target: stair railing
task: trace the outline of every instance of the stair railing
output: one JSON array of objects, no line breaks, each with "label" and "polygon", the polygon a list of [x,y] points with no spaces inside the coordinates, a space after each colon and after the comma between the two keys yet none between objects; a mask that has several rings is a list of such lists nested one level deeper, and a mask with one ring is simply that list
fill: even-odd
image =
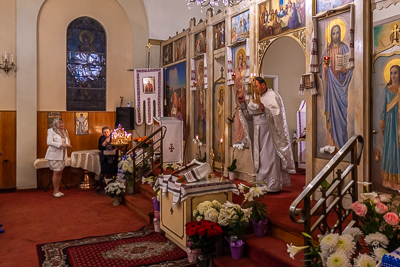
[{"label": "stair railing", "polygon": [[[128,151],[125,155],[126,156],[132,155],[133,163],[133,195],[135,195],[136,181],[136,176],[142,177],[145,173],[148,174],[152,172],[157,168],[161,168],[161,174],[163,171],[162,167],[163,165],[163,140],[167,131],[167,127],[162,126],[151,134],[144,140]],[[156,164],[154,164],[156,156],[160,155],[159,156],[159,162]]]},{"label": "stair railing", "polygon": [[[352,203],[358,200],[357,167],[360,163],[364,143],[362,135],[354,135],[348,141],[336,154],[307,186],[303,191],[294,201],[291,205],[289,210],[289,214],[292,221],[299,224],[304,224],[304,232],[312,236],[313,231],[318,230],[323,234],[327,232],[337,232],[341,234],[343,230],[343,224],[350,214],[353,219],[349,222],[348,226],[358,225],[358,218],[351,210],[345,209],[342,202],[345,195],[350,194]],[[331,184],[327,190],[322,189],[322,197],[315,202],[312,202],[312,197],[317,190],[321,189],[321,185],[335,170],[338,165],[344,161],[347,155],[350,155],[350,163],[343,172],[338,168],[335,181]],[[337,216],[336,224],[332,226],[328,226],[328,216],[331,212],[335,212]],[[312,241],[304,236],[304,245],[309,245]],[[327,200],[330,196],[334,196],[331,204],[327,207]],[[345,179],[350,173],[351,179],[348,183]],[[312,221],[312,217],[318,217],[315,222],[311,225]],[[303,208],[298,207],[303,202]]]}]

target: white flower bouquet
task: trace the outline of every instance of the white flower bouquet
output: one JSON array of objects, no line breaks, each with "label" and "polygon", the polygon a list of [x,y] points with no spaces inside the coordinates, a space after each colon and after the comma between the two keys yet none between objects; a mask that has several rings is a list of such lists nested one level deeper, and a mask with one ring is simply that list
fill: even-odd
[{"label": "white flower bouquet", "polygon": [[267,188],[264,184],[264,186],[257,186],[257,183],[253,184],[250,186],[246,186],[245,184],[241,183],[238,186],[239,192],[243,194],[244,196],[244,200],[242,206],[244,203],[246,207],[251,207],[252,209],[251,219],[255,221],[255,222],[259,222],[265,220],[268,212],[267,205],[263,202],[261,200],[257,199],[267,193]]},{"label": "white flower bouquet", "polygon": [[131,156],[125,156],[127,157],[122,157],[119,163],[118,164],[118,168],[120,171],[120,173],[119,178],[127,180],[126,181],[128,186],[133,186],[133,161]]},{"label": "white flower bouquet", "polygon": [[222,208],[222,204],[219,202],[215,200],[211,201],[205,201],[199,204],[193,212],[193,217],[194,217],[196,221],[206,220],[214,222],[217,222],[219,217],[221,208]]},{"label": "white flower bouquet", "polygon": [[106,194],[112,198],[120,196],[125,190],[125,187],[123,183],[120,179],[114,179],[110,182],[109,182],[105,188],[105,190]]},{"label": "white flower bouquet", "polygon": [[[379,233],[367,235],[365,239],[366,244],[371,248],[370,253],[366,254],[362,254],[356,249],[361,247],[356,245],[359,242],[363,236],[363,234],[361,230],[357,228],[348,228],[340,235],[336,233],[329,233],[323,236],[319,236],[319,243],[317,247],[313,245],[298,247],[291,244],[287,245],[290,256],[293,260],[296,254],[305,249],[309,249],[307,262],[312,266],[339,267],[339,266],[348,267],[372,267],[377,266],[382,259],[383,255],[388,252],[384,249],[389,243],[387,237]],[[305,233],[302,234],[312,241],[312,237]]]},{"label": "white flower bouquet", "polygon": [[245,234],[244,229],[249,222],[250,217],[252,212],[252,208],[243,209],[240,205],[232,203],[228,201],[222,205],[222,208],[220,209],[220,213],[218,217],[218,224],[223,227],[227,226],[227,231],[230,236],[235,236],[239,240],[243,239]]}]

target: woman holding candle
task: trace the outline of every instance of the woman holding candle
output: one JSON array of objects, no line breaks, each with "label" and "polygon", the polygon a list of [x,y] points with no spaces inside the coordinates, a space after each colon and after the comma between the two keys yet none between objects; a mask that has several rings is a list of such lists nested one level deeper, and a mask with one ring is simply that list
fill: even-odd
[{"label": "woman holding candle", "polygon": [[52,180],[53,184],[54,190],[53,196],[57,198],[64,196],[64,194],[59,191],[59,187],[61,180],[62,176],[62,172],[65,166],[65,161],[67,158],[67,149],[72,147],[70,143],[68,131],[64,127],[64,123],[61,118],[53,120],[53,127],[48,129],[47,138],[47,142],[48,148],[45,157],[49,162],[50,168],[53,172]]},{"label": "woman holding candle", "polygon": [[96,189],[96,191],[100,191],[104,178],[106,174],[111,175],[116,175],[118,171],[118,160],[116,151],[117,149],[111,145],[110,127],[106,126],[102,128],[102,136],[99,137],[98,144],[98,148],[101,152],[100,159],[101,171]]}]

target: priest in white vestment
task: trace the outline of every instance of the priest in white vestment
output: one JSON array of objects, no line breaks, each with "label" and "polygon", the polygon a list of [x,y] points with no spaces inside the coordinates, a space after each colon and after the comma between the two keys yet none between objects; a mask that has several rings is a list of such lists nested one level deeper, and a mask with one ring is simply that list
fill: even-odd
[{"label": "priest in white vestment", "polygon": [[[245,132],[245,136],[248,142],[252,142],[252,152],[257,182],[265,182],[267,187],[268,192],[278,192],[284,187],[290,185],[290,173],[296,173],[288,130],[283,102],[279,94],[272,89],[268,89],[263,78],[257,76],[256,81],[256,85],[260,92],[260,99],[261,103],[257,104],[252,101],[246,105],[244,97],[239,97],[240,109],[239,115]],[[249,130],[247,120],[253,121],[254,133],[253,137],[249,135]]]}]

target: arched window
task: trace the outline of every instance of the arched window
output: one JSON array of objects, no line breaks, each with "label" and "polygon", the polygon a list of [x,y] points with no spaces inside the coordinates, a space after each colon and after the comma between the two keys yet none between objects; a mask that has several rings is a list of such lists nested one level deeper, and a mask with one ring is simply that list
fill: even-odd
[{"label": "arched window", "polygon": [[102,25],[94,19],[89,17],[79,17],[71,22],[68,26],[67,31],[67,111],[77,110],[82,111],[106,111],[106,34]]}]

